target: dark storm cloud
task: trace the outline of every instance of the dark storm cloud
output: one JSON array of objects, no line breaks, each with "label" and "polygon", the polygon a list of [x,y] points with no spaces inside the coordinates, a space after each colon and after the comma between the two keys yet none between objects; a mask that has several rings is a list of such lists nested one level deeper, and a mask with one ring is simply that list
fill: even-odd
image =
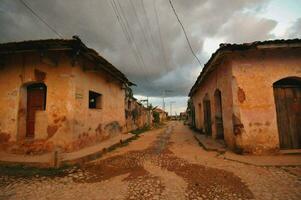
[{"label": "dark storm cloud", "polygon": [[[174,90],[170,95],[177,96],[185,96],[200,72],[201,67],[192,55],[185,40],[183,33],[175,17],[167,0],[144,1],[140,0],[115,0],[121,22],[125,27],[120,26],[112,6],[112,0],[90,0],[86,1],[78,0],[27,0],[28,4],[44,19],[61,34],[66,38],[70,38],[74,35],[78,35],[88,46],[95,49],[116,66],[139,86],[134,89],[137,94],[152,96],[160,96],[165,89]],[[243,42],[261,39],[267,39],[273,37],[270,32],[276,25],[275,21],[252,16],[251,11],[262,9],[268,1],[264,0],[230,0],[226,1],[200,0],[174,0],[174,5],[186,29],[193,48],[197,54],[203,65],[208,59],[208,53],[202,48],[206,38],[221,37],[230,42]],[[1,0],[0,5],[0,42],[15,41],[58,37],[34,16],[17,0]],[[242,25],[245,29],[241,30]]]}]

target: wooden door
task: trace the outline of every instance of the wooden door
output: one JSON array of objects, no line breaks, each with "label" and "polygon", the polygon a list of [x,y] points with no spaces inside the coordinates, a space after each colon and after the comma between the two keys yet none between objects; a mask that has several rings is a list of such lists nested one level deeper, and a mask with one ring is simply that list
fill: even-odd
[{"label": "wooden door", "polygon": [[26,130],[26,137],[29,138],[34,138],[35,116],[35,114],[37,110],[45,110],[46,96],[46,88],[44,84],[34,84],[27,87],[27,111]]},{"label": "wooden door", "polygon": [[211,120],[211,107],[210,102],[209,100],[205,100],[203,103],[204,107],[204,122],[205,134],[208,135],[212,135]]},{"label": "wooden door", "polygon": [[276,108],[277,116],[277,120],[279,136],[280,148],[283,149],[301,149],[301,84],[287,84],[285,85],[278,85],[274,86],[274,92]]},{"label": "wooden door", "polygon": [[222,103],[221,92],[218,90],[216,90],[215,95],[215,121],[217,137],[219,139],[224,139],[224,130],[223,126],[222,109]]}]

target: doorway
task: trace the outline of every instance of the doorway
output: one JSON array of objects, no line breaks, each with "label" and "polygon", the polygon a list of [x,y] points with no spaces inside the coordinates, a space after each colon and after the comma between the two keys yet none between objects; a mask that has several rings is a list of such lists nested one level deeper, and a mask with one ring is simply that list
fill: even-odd
[{"label": "doorway", "polygon": [[217,89],[214,94],[215,102],[215,121],[216,129],[217,139],[224,139],[224,130],[223,125],[222,108],[222,102],[221,91],[218,89]]},{"label": "doorway", "polygon": [[301,147],[301,87],[301,78],[286,78],[278,81],[273,84],[276,109],[277,117],[277,121],[279,136],[280,149],[300,149]]},{"label": "doorway", "polygon": [[204,127],[205,133],[207,136],[211,136],[212,135],[211,118],[211,106],[210,101],[207,93],[205,97],[203,100],[203,104],[204,118]]},{"label": "doorway", "polygon": [[28,86],[27,87],[27,108],[26,127],[26,138],[34,138],[35,128],[35,117],[36,111],[41,110],[45,110],[46,106],[46,95],[47,89],[45,84],[41,83],[35,83]]}]

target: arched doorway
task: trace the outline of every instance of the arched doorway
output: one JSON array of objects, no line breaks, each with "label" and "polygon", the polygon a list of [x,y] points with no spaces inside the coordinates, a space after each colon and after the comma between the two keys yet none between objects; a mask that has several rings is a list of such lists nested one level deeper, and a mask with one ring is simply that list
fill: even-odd
[{"label": "arched doorway", "polygon": [[301,148],[301,78],[292,77],[290,78],[285,78],[278,81],[273,84],[275,101],[276,106],[277,118],[278,129],[279,135],[280,149],[297,149]]},{"label": "arched doorway", "polygon": [[27,107],[26,124],[26,138],[34,138],[35,128],[35,124],[36,118],[35,120],[36,111],[41,110],[45,110],[46,106],[46,96],[47,88],[45,84],[41,83],[34,83],[27,86],[27,104],[26,109]]},{"label": "arched doorway", "polygon": [[212,135],[211,118],[211,107],[210,100],[208,96],[208,94],[206,94],[203,100],[203,104],[204,120],[204,128],[205,134],[209,136],[209,135],[211,136]]},{"label": "arched doorway", "polygon": [[214,94],[215,104],[215,123],[216,127],[217,139],[224,139],[223,119],[222,116],[222,102],[221,91],[217,89]]}]

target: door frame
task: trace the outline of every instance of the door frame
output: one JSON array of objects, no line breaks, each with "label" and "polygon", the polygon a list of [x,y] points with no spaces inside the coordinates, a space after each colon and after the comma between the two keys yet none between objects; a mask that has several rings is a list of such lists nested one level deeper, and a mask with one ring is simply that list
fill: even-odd
[{"label": "door frame", "polygon": [[222,94],[220,90],[218,89],[216,89],[214,94],[215,106],[215,120],[216,134],[216,138],[219,139],[224,139],[224,133],[223,116],[222,99]]},{"label": "door frame", "polygon": [[208,94],[206,94],[203,100],[203,106],[204,122],[203,120],[205,134],[208,136],[212,136],[212,128],[211,111],[211,104]]},{"label": "door frame", "polygon": [[[282,115],[281,117],[280,112],[283,112],[281,108],[285,108],[286,113],[285,111],[284,115],[287,116],[286,121],[288,121],[284,124],[289,124],[290,118],[293,115],[289,115],[287,102],[287,94],[285,89],[292,88],[301,88],[301,78],[297,77],[287,77],[279,80],[273,83],[273,92],[275,104],[276,115],[278,132],[279,140],[279,145],[280,149],[284,150],[287,149],[296,149],[294,146],[296,145],[296,141],[294,141],[296,135],[292,135],[295,134],[291,132],[291,127],[283,127],[282,122],[283,124],[283,113],[281,113]],[[297,149],[301,149],[301,129],[298,131],[298,130],[295,132],[300,132],[297,136],[298,140],[300,140],[297,148]],[[284,93],[286,101],[280,100],[279,99],[279,95],[281,94]],[[287,130],[283,130],[287,128],[289,129]]]}]

